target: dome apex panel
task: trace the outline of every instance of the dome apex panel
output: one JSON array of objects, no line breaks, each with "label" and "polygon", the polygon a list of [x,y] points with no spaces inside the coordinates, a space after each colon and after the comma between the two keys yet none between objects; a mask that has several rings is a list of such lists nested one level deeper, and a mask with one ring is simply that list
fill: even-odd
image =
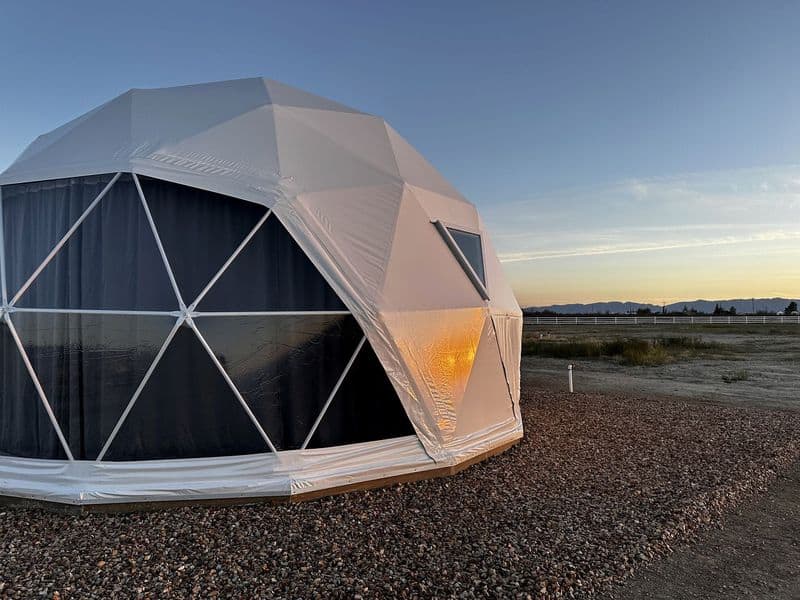
[{"label": "dome apex panel", "polygon": [[132,105],[130,125],[134,141],[139,149],[136,154],[143,155],[163,145],[174,143],[193,137],[268,104],[269,98],[260,79],[244,79],[234,81],[156,89],[136,89],[131,91]]},{"label": "dome apex panel", "polygon": [[[324,118],[318,119],[314,126],[308,122],[309,117],[295,110],[276,107],[274,111],[278,154],[281,175],[287,182],[287,188],[292,196],[303,193],[333,189],[386,184],[399,181],[394,164],[385,160],[376,165],[376,159],[366,157],[370,137],[374,137],[373,121],[363,119],[362,127],[351,129],[352,141],[341,140],[341,136],[330,137],[329,132],[322,131]],[[330,119],[335,125],[340,115],[332,113]],[[362,129],[365,133],[360,144],[358,136]]]},{"label": "dome apex panel", "polygon": [[269,95],[270,101],[273,105],[291,107],[306,108],[336,112],[342,112],[358,114],[365,114],[355,109],[334,101],[270,79],[263,79],[263,83]]},{"label": "dome apex panel", "polygon": [[435,192],[454,199],[464,200],[463,196],[415,149],[389,125],[385,124],[387,134],[391,143],[401,177],[409,184]]}]

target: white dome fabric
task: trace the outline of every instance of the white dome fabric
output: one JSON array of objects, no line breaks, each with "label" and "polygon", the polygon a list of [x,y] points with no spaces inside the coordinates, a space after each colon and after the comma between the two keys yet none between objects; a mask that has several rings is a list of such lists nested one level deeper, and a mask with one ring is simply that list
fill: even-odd
[{"label": "white dome fabric", "polygon": [[[323,448],[303,448],[244,455],[133,461],[83,460],[71,455],[64,462],[0,455],[0,494],[79,504],[295,495],[451,468],[508,445],[523,436],[518,397],[522,315],[476,210],[384,120],[276,82],[257,78],[162,89],[130,91],[34,141],[0,177],[0,186],[109,174],[130,174],[147,208],[140,180],[159,180],[261,205],[289,234],[352,315],[389,378],[416,435]],[[175,310],[161,312],[175,321],[171,336],[184,324],[195,329],[197,303],[182,297],[157,232],[158,247],[179,300]],[[4,257],[2,317],[11,330],[22,292],[7,291]],[[452,237],[460,233],[478,242],[481,266]],[[222,366],[221,370],[247,411],[249,401]],[[104,313],[100,310],[71,309],[71,313]],[[180,217],[190,224],[194,216],[188,212]],[[39,390],[47,408],[47,390]],[[25,343],[16,342],[24,355]]]}]

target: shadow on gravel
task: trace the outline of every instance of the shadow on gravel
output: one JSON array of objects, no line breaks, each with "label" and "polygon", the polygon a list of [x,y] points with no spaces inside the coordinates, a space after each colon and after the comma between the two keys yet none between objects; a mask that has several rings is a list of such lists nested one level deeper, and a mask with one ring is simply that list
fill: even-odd
[{"label": "shadow on gravel", "polygon": [[583,598],[630,574],[634,568],[694,537],[701,527],[764,486],[798,457],[800,414],[608,395],[565,394],[527,389],[522,393],[526,438],[510,451],[453,477],[322,499],[302,504],[220,508],[194,507],[142,514],[67,516],[22,509],[0,509],[0,597],[109,597],[234,597],[319,598],[452,596],[549,597],[571,593]]}]

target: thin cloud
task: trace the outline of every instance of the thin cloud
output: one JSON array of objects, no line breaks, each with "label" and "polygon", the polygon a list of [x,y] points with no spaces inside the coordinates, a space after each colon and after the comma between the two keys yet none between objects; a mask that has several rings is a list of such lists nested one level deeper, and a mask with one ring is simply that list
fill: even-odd
[{"label": "thin cloud", "polygon": [[800,240],[800,231],[796,232],[779,232],[763,233],[755,236],[735,238],[722,238],[713,240],[637,246],[589,248],[571,251],[504,253],[499,254],[500,263],[507,263],[565,258],[653,252],[658,252],[671,250],[733,245],[738,244],[747,244],[757,242],[764,242],[794,240]]}]

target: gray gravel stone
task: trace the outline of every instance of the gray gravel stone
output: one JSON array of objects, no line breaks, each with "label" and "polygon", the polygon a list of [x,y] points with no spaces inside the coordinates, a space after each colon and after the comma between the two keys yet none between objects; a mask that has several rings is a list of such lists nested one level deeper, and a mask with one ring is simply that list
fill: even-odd
[{"label": "gray gravel stone", "polygon": [[0,508],[0,598],[150,598],[216,597],[321,598],[430,597],[587,598],[630,574],[638,566],[693,538],[699,528],[715,521],[721,513],[763,487],[799,456],[800,415],[693,403],[526,390],[523,404],[526,437],[519,445],[456,476],[331,497],[300,504],[227,507],[193,507],[132,514],[61,515],[32,509]]}]

